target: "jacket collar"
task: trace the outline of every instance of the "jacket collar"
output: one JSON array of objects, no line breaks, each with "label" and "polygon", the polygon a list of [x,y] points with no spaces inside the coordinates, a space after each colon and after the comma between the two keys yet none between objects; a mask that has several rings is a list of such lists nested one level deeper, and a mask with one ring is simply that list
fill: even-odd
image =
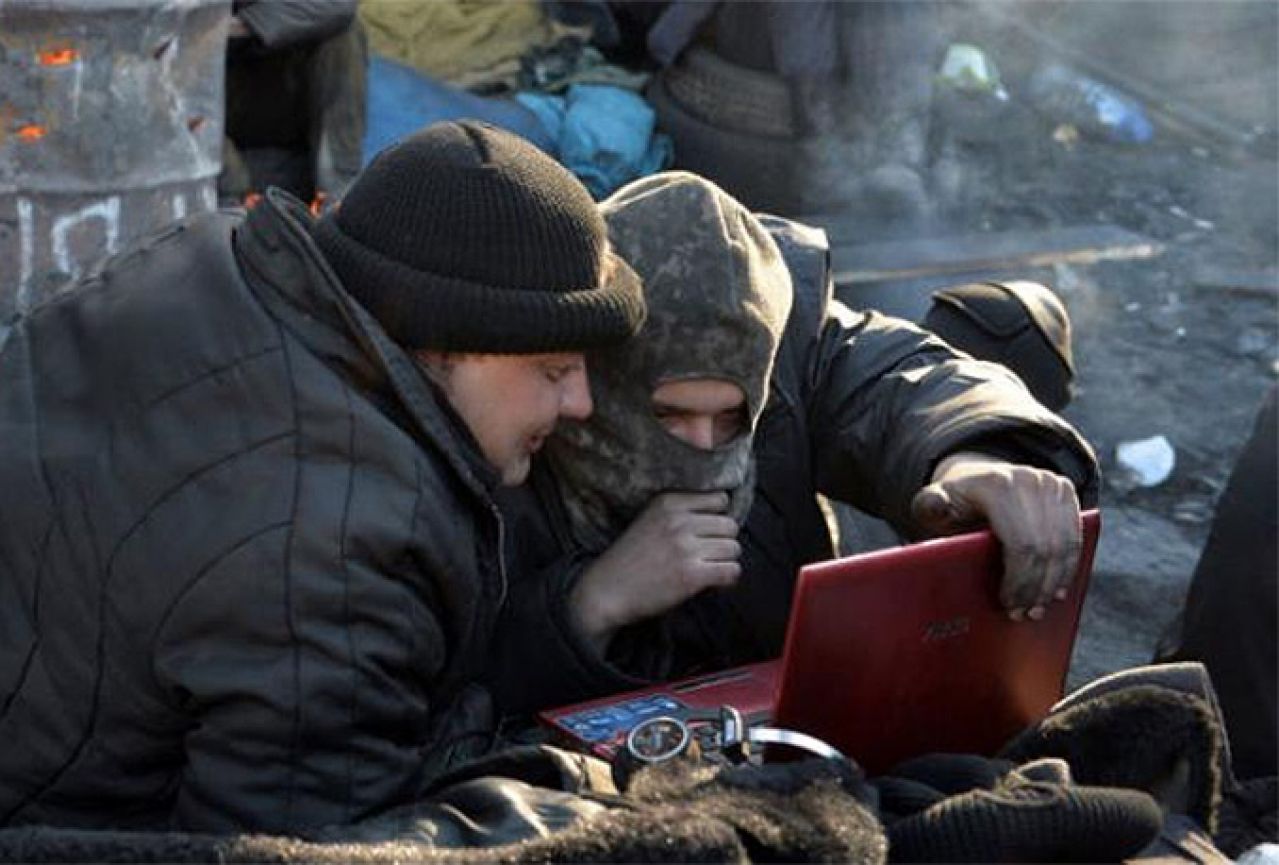
[{"label": "jacket collar", "polygon": [[396,413],[406,419],[420,440],[430,444],[472,490],[489,502],[500,478],[485,461],[468,429],[447,405],[444,397],[429,383],[410,354],[393,341],[370,314],[346,292],[310,237],[311,216],[301,203],[280,189],[270,189],[235,233],[235,254],[249,286],[273,315],[309,349],[332,366],[339,367],[354,387],[377,399],[394,402]]}]

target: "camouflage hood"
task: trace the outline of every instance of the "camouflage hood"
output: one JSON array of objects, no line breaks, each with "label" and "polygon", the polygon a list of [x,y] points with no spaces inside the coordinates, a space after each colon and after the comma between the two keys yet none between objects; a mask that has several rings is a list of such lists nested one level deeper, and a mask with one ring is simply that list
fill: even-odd
[{"label": "camouflage hood", "polygon": [[[690,173],[670,172],[641,179],[621,189],[601,205],[614,248],[642,277],[648,315],[641,331],[627,343],[592,353],[588,360],[595,411],[587,421],[562,423],[546,448],[579,544],[600,550],[618,536],[656,494],[666,491],[730,491],[732,515],[741,523],[749,507],[753,485],[752,438],[766,399],[774,355],[791,307],[792,288],[788,269],[768,232],[748,210],[713,184]],[[651,393],[662,382],[695,378],[716,378],[736,383],[745,394],[750,426],[745,434],[713,450],[701,450],[671,435],[661,426],[651,407]]]}]

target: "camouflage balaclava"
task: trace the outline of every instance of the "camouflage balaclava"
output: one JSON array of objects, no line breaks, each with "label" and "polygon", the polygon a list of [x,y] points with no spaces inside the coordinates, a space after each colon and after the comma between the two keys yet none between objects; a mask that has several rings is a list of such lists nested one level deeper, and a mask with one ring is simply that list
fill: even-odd
[{"label": "camouflage balaclava", "polygon": [[[640,274],[649,314],[640,332],[627,343],[590,353],[588,357],[594,412],[585,422],[562,422],[548,443],[547,454],[569,516],[575,541],[588,549],[601,550],[619,536],[655,495],[667,491],[730,491],[730,514],[742,523],[751,502],[754,474],[751,450],[754,429],[766,400],[774,356],[792,304],[790,273],[766,228],[741,204],[708,181],[686,172],[668,172],[644,178],[623,188],[601,204],[614,250]],[[749,425],[745,434],[712,450],[701,450],[664,430],[653,411],[650,396],[660,383],[699,378],[722,379],[738,385],[745,394]]]}]

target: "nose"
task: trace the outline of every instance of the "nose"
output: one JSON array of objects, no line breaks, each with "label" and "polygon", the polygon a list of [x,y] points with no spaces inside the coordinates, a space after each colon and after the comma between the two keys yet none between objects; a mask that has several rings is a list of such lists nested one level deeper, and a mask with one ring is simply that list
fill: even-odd
[{"label": "nose", "polygon": [[684,428],[686,441],[693,446],[705,450],[712,450],[716,445],[714,417],[700,415],[688,419]]},{"label": "nose", "polygon": [[593,410],[593,405],[590,393],[589,382],[585,368],[568,373],[562,381],[562,386],[560,404],[560,416],[576,420],[584,420],[589,417]]}]

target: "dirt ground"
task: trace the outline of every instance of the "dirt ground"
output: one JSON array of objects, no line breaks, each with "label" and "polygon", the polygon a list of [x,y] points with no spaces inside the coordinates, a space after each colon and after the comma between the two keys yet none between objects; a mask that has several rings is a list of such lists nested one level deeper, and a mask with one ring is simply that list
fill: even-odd
[{"label": "dirt ground", "polygon": [[[1246,153],[1233,155],[1225,144],[1164,130],[1148,145],[1131,148],[1082,141],[1072,149],[1056,146],[1048,168],[990,214],[1014,223],[1027,201],[1058,220],[1110,222],[1160,242],[1166,251],[1152,259],[1055,270],[1053,284],[1069,307],[1075,327],[1080,393],[1066,414],[1097,448],[1107,477],[1102,499],[1105,527],[1071,674],[1071,685],[1148,660],[1166,626],[1176,618],[1220,493],[1265,394],[1279,375],[1279,277],[1279,170],[1273,132],[1279,87],[1274,4],[1073,4],[1083,8],[1057,29],[1064,42],[1088,47],[1102,62],[1158,87],[1191,108],[1207,111],[1235,130],[1267,129]],[[1176,464],[1168,480],[1149,489],[1139,486],[1115,464],[1118,443],[1162,434],[1175,449]],[[1220,273],[1264,275],[1271,290],[1231,291],[1216,283],[1244,284],[1245,278],[1221,278]],[[1125,35],[1141,30],[1150,51],[1138,58],[1124,45]]]},{"label": "dirt ground", "polygon": [[[1213,508],[1265,393],[1277,377],[1276,295],[1232,292],[1197,283],[1208,268],[1274,271],[1276,260],[1274,205],[1279,198],[1274,160],[1218,161],[1204,150],[1172,142],[1140,155],[1080,154],[1080,170],[1121,177],[1095,200],[1117,223],[1166,244],[1164,254],[1149,261],[1109,263],[1085,269],[1058,269],[1056,285],[1074,320],[1081,392],[1066,413],[1097,448],[1107,479],[1102,499],[1105,527],[1072,675],[1075,682],[1148,660],[1161,631],[1176,616],[1210,524]],[[1139,487],[1115,462],[1118,443],[1163,435],[1175,449],[1176,462],[1170,478],[1153,488]]]},{"label": "dirt ground", "polygon": [[[1057,289],[1073,316],[1079,392],[1065,413],[1095,446],[1107,477],[1102,498],[1104,531],[1070,678],[1072,687],[1106,672],[1148,662],[1164,629],[1178,615],[1198,554],[1206,539],[1215,503],[1265,393],[1279,377],[1279,164],[1273,131],[1279,104],[1279,66],[1274,4],[1073,3],[1042,13],[1037,22],[1065,43],[1086,47],[1092,55],[1241,130],[1265,129],[1243,153],[1214,138],[1170,130],[1157,122],[1155,140],[1143,145],[1116,145],[1082,138],[1071,143],[1056,142],[1047,126],[1017,132],[1038,139],[1003,144],[1003,168],[980,175],[983,192],[950,217],[957,231],[1034,230],[1056,225],[1111,224],[1161,243],[1164,252],[1154,258],[1027,272]],[[1176,451],[1171,477],[1154,487],[1142,488],[1115,465],[1118,443],[1163,435]],[[989,44],[1011,68],[1033,65],[1036,48],[1023,39],[990,37]],[[1262,275],[1260,286],[1237,290]]]}]

